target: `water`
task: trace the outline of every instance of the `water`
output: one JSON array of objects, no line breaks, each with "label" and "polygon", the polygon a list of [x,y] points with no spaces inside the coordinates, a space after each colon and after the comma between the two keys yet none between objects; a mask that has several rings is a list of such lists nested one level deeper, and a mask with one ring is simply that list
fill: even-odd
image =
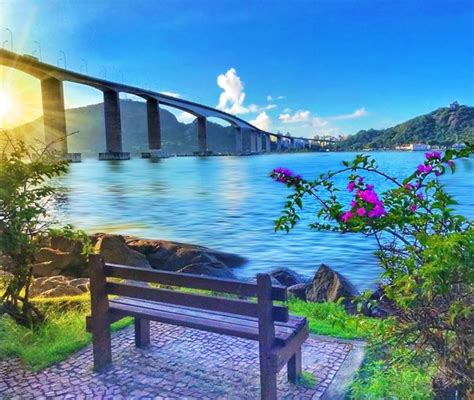
[{"label": "water", "polygon": [[[250,262],[234,271],[241,278],[253,277],[257,273],[284,266],[295,270],[304,275],[312,276],[319,265],[324,262],[345,275],[361,289],[373,286],[380,272],[377,260],[373,255],[375,244],[372,240],[358,235],[315,232],[307,226],[311,219],[311,207],[307,207],[301,223],[289,234],[274,231],[274,221],[279,215],[289,189],[271,180],[268,175],[274,167],[285,166],[309,178],[340,167],[342,161],[352,159],[355,153],[305,153],[301,154],[276,154],[247,157],[169,158],[153,164],[148,160],[137,159],[121,162],[103,162],[87,160],[80,164],[73,164],[63,182],[68,191],[62,210],[66,221],[88,232],[109,232],[134,235],[145,238],[165,239],[197,244],[246,256]],[[458,163],[459,172],[445,180],[448,189],[460,202],[459,211],[470,218],[474,218],[474,159]],[[395,152],[373,153],[385,171],[396,176],[407,176],[424,157],[424,153]],[[379,180],[374,182],[378,191],[388,184]]]}]

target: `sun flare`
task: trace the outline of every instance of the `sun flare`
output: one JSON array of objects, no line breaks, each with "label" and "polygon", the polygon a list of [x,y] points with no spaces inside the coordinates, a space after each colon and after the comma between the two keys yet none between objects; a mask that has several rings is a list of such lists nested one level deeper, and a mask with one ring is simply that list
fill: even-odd
[{"label": "sun flare", "polygon": [[0,91],[0,117],[4,117],[6,116],[12,111],[13,107],[13,102],[11,98],[8,94],[8,93]]}]

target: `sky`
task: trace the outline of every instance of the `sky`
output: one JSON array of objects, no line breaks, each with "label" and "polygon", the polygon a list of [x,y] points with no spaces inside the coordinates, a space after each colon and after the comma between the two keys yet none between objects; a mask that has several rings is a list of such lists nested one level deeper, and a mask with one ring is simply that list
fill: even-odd
[{"label": "sky", "polygon": [[[362,129],[388,127],[456,101],[474,106],[474,1],[436,0],[417,1],[351,0],[240,1],[230,0],[0,0],[0,38],[4,48],[13,48],[16,52],[33,54],[46,62],[93,75],[170,94],[228,111],[265,129],[301,136],[352,134]],[[39,82],[28,76],[0,67],[2,83],[0,90],[0,106],[8,104],[10,113],[0,112],[4,120],[9,116],[14,123],[41,115]],[[101,92],[74,84],[65,84],[65,101],[68,108],[101,102]],[[190,121],[189,115],[175,112],[182,121]]]}]

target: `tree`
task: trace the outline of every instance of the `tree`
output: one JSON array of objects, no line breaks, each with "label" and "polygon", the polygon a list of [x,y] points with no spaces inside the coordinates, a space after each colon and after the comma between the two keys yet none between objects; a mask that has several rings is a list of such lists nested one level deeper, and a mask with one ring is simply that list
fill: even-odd
[{"label": "tree", "polygon": [[[438,178],[449,170],[455,172],[455,158],[468,157],[474,153],[474,146],[468,145],[461,151],[447,150],[444,155],[437,151],[426,153],[426,159],[409,176],[402,180],[384,173],[370,156],[360,154],[351,162],[345,162],[340,170],[324,174],[312,181],[304,179],[286,168],[277,168],[272,173],[273,178],[293,189],[284,207],[283,215],[276,221],[276,230],[290,231],[299,220],[298,210],[309,195],[317,203],[316,220],[310,224],[313,229],[335,231],[343,233],[354,232],[375,238],[378,244],[377,254],[384,271],[381,278],[385,295],[397,308],[394,327],[388,331],[385,340],[405,349],[415,358],[422,353],[437,366],[438,372],[433,382],[434,389],[442,399],[454,397],[456,392],[467,398],[474,383],[471,348],[474,336],[473,290],[474,276],[474,223],[453,212],[454,199],[446,193]],[[341,191],[335,183],[342,173],[348,178],[347,190],[353,198],[347,207],[341,200]],[[385,179],[391,188],[382,193],[377,193],[370,180],[374,175]]]},{"label": "tree", "polygon": [[34,263],[36,254],[54,221],[51,215],[58,189],[51,180],[67,172],[68,166],[67,162],[50,150],[49,146],[41,146],[41,150],[33,146],[27,146],[21,141],[16,141],[3,131],[4,145],[0,161],[0,252],[9,257],[12,262],[7,271],[11,273],[11,278],[7,282],[5,291],[1,296],[0,308],[24,326],[32,326],[40,323],[43,319],[41,312],[30,302],[29,290],[32,279],[32,267]]}]

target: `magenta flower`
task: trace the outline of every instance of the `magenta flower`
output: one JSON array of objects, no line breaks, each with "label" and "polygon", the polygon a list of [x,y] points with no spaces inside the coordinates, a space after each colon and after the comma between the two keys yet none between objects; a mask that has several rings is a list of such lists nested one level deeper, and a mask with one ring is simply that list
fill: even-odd
[{"label": "magenta flower", "polygon": [[415,204],[411,204],[409,207],[410,212],[414,213],[417,209],[417,206]]},{"label": "magenta flower", "polygon": [[341,217],[341,219],[343,222],[347,222],[354,216],[351,211],[349,211],[345,212]]},{"label": "magenta flower", "polygon": [[351,180],[347,186],[348,191],[351,192],[354,190],[355,186],[355,182],[352,181]]},{"label": "magenta flower", "polygon": [[359,198],[367,203],[376,204],[378,200],[379,200],[377,195],[373,190],[369,189],[366,190],[362,191],[361,190],[358,194]]},{"label": "magenta flower", "polygon": [[404,186],[407,191],[410,191],[414,189],[414,186],[412,184],[408,183],[406,184],[404,185],[406,186]]},{"label": "magenta flower", "polygon": [[351,202],[351,208],[353,208],[357,207],[358,204],[357,201],[353,200]]},{"label": "magenta flower", "polygon": [[419,179],[416,183],[416,189],[419,189],[422,185],[422,181],[420,180]]},{"label": "magenta flower", "polygon": [[374,188],[374,186],[373,185],[367,184],[366,187],[367,190],[373,190]]},{"label": "magenta flower", "polygon": [[442,175],[442,171],[437,170],[436,169],[435,174],[437,177]]},{"label": "magenta flower", "polygon": [[362,217],[366,215],[366,209],[363,207],[359,208],[358,208],[356,212],[358,213],[356,214]]},{"label": "magenta flower", "polygon": [[423,173],[425,168],[426,167],[422,164],[420,164],[419,166],[418,164],[417,171],[419,173]]},{"label": "magenta flower", "polygon": [[425,165],[424,172],[427,173],[428,173],[432,171],[432,167],[431,165],[427,165],[426,167]]},{"label": "magenta flower", "polygon": [[375,207],[371,210],[369,211],[368,216],[371,218],[378,218],[384,216],[386,213],[386,211],[384,207],[382,202],[379,202],[381,203],[375,205]]},{"label": "magenta flower", "polygon": [[358,179],[358,183],[361,184],[363,183],[364,179],[363,177],[359,177]]},{"label": "magenta flower", "polygon": [[422,193],[418,193],[417,196],[419,200],[423,200],[424,198]]},{"label": "magenta flower", "polygon": [[450,167],[453,167],[455,164],[453,160],[448,160],[447,163]]}]

